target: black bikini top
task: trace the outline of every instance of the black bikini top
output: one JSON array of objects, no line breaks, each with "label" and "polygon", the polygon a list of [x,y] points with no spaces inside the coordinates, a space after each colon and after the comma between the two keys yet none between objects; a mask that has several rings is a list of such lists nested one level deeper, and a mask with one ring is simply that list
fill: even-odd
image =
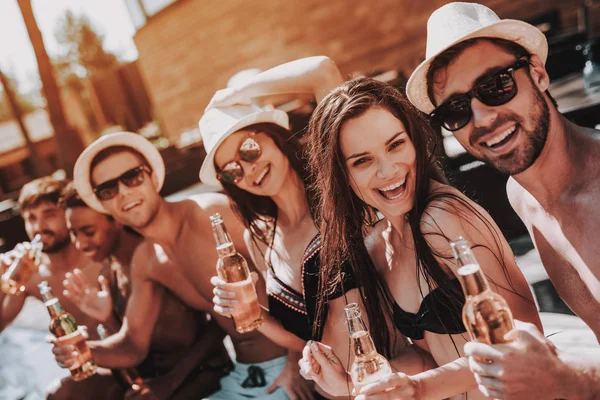
[{"label": "black bikini top", "polygon": [[466,332],[462,319],[462,308],[465,299],[459,282],[456,278],[450,281],[451,290],[454,288],[461,296],[457,299],[450,299],[439,287],[433,290],[425,296],[416,314],[404,311],[395,301],[393,305],[393,314],[395,326],[399,329],[402,334],[414,340],[420,340],[424,338],[424,332],[427,331],[440,334],[460,334]]}]

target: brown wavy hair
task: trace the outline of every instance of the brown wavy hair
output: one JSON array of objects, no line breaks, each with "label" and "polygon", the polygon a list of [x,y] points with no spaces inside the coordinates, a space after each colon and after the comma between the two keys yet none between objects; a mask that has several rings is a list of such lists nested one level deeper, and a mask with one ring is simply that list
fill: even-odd
[{"label": "brown wavy hair", "polygon": [[[440,265],[436,257],[449,258],[432,250],[425,235],[444,235],[440,232],[423,234],[422,229],[422,219],[432,208],[441,208],[458,214],[467,221],[474,217],[484,222],[486,227],[493,232],[493,226],[475,209],[463,199],[452,193],[430,190],[431,180],[446,183],[446,179],[434,154],[438,140],[425,116],[416,109],[399,90],[385,83],[368,78],[358,78],[347,82],[330,93],[318,106],[312,116],[309,127],[309,163],[317,205],[316,221],[322,236],[321,263],[316,319],[313,333],[318,330],[317,324],[322,322],[328,297],[341,282],[341,263],[348,263],[356,282],[360,282],[359,289],[371,327],[384,327],[393,317],[393,299],[385,282],[381,279],[364,243],[365,228],[377,222],[377,211],[364,202],[355,194],[350,185],[350,180],[340,145],[340,132],[345,122],[361,115],[373,107],[385,108],[403,123],[416,151],[416,182],[413,208],[406,215],[413,237],[417,263],[417,276],[423,276],[430,290],[438,287],[459,310],[462,305],[462,292],[450,283],[451,279]],[[372,334],[376,347],[383,354],[389,357],[393,343],[391,334],[385,329],[373,329]],[[500,239],[496,236],[496,246],[501,254]],[[510,278],[504,267],[505,274],[510,284]]]}]

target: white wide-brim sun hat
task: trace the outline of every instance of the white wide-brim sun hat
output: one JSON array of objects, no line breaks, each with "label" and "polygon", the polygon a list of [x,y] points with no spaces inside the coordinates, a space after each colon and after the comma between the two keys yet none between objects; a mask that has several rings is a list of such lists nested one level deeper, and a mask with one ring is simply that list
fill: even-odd
[{"label": "white wide-brim sun hat", "polygon": [[426,59],[413,72],[407,83],[406,91],[408,99],[420,110],[429,114],[436,108],[428,96],[428,87],[427,76],[431,63],[435,57],[451,47],[466,40],[476,38],[495,38],[504,39],[519,44],[531,54],[535,54],[545,63],[548,53],[548,45],[546,37],[539,29],[523,21],[507,19],[502,20],[489,8],[480,4],[459,2],[454,2],[443,6],[432,13],[428,21],[427,30]]},{"label": "white wide-brim sun hat", "polygon": [[251,125],[262,123],[271,123],[286,129],[290,130],[289,119],[287,113],[281,110],[274,109],[266,110],[254,105],[238,105],[234,106],[221,108],[212,108],[206,111],[199,122],[199,127],[202,137],[204,146],[207,154],[203,162],[199,175],[201,182],[218,187],[222,186],[217,176],[217,172],[214,163],[215,154],[219,147],[229,136],[238,131]]},{"label": "white wide-brim sun hat", "polygon": [[76,162],[73,173],[74,180],[74,185],[81,199],[91,208],[99,212],[108,213],[105,209],[94,192],[91,180],[90,167],[92,162],[98,153],[110,147],[123,146],[132,148],[144,157],[152,170],[152,178],[155,184],[157,192],[161,190],[165,177],[165,167],[163,159],[156,147],[149,141],[142,136],[138,134],[130,132],[117,132],[103,136],[92,143],[81,153]]}]

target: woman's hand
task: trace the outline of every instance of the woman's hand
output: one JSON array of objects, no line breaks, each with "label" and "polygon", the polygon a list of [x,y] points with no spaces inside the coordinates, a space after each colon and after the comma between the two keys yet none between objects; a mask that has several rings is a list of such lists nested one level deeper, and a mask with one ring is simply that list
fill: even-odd
[{"label": "woman's hand", "polygon": [[348,396],[352,391],[353,386],[345,369],[341,361],[333,352],[331,347],[315,341],[309,341],[303,351],[303,357],[298,363],[300,367],[300,373],[306,379],[310,379],[314,381],[324,390],[333,396]]},{"label": "woman's hand", "polygon": [[[231,317],[238,303],[236,299],[236,293],[231,285],[225,282],[217,276],[214,276],[209,280],[214,287],[213,291],[214,297],[213,296],[214,311],[223,316],[227,317]],[[258,280],[258,276],[255,272],[251,272],[251,277],[255,286]]]},{"label": "woman's hand", "polygon": [[355,400],[385,400],[389,399],[400,400],[416,400],[420,398],[418,391],[418,386],[416,381],[409,376],[403,373],[395,373],[391,375],[371,384],[364,386],[359,393]]}]

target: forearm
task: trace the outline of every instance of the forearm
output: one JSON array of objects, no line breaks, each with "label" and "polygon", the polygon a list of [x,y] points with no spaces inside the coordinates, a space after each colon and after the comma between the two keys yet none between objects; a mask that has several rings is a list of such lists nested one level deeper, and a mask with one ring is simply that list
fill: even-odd
[{"label": "forearm", "polygon": [[564,368],[558,374],[556,382],[561,393],[556,393],[556,398],[566,398],[576,400],[589,400],[596,399],[600,390],[600,361],[562,353],[560,357],[564,364]]},{"label": "forearm", "polygon": [[134,343],[122,330],[104,340],[98,341],[88,341],[87,343],[92,353],[94,359],[97,364],[102,367],[115,369],[122,368],[128,368],[137,366],[143,361],[147,354],[147,348]]},{"label": "forearm", "polygon": [[276,344],[293,352],[301,353],[305,346],[306,342],[290,332],[284,329],[280,322],[269,315],[263,313],[263,323],[259,329],[259,332]]},{"label": "forearm", "polygon": [[390,363],[395,371],[404,373],[408,375],[415,375],[432,369],[438,367],[435,361],[428,352],[420,349],[415,345],[406,346],[401,354],[390,361]]},{"label": "forearm", "polygon": [[411,376],[416,381],[420,400],[430,400],[446,398],[476,389],[477,385],[474,376],[468,367],[468,361],[464,356],[452,362],[439,367]]},{"label": "forearm", "polygon": [[331,90],[343,82],[341,75],[333,62],[328,57],[322,56],[315,56],[297,60],[280,65],[263,72],[257,75],[246,84],[239,88],[246,98],[289,93],[309,93],[314,95],[318,102]]},{"label": "forearm", "polygon": [[24,293],[19,295],[4,295],[4,297],[0,298],[0,332],[7,328],[16,318],[19,314],[23,307],[25,302],[26,294]]}]

